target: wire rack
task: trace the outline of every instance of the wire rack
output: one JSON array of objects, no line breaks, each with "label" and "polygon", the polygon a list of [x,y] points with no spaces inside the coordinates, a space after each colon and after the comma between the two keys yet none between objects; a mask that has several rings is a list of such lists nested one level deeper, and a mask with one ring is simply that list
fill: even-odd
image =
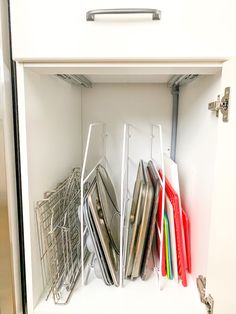
[{"label": "wire rack", "polygon": [[[81,176],[80,169],[76,168],[68,178],[58,185],[54,191],[45,193],[45,199],[37,202],[36,207],[36,213],[38,225],[39,242],[43,279],[45,287],[48,291],[47,295],[47,299],[51,291],[55,304],[65,304],[68,300],[75,284],[81,272],[81,229],[78,211],[80,204],[80,186]],[[87,262],[89,255],[87,248],[84,248],[84,263]]]}]

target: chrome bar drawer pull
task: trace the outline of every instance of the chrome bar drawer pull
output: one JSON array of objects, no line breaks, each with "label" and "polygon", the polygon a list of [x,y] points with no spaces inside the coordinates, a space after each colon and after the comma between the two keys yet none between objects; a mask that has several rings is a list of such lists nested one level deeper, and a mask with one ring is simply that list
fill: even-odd
[{"label": "chrome bar drawer pull", "polygon": [[161,11],[156,9],[140,8],[124,8],[120,9],[105,9],[91,10],[86,13],[86,20],[89,21],[94,21],[95,19],[95,15],[114,14],[152,14],[152,19],[155,20],[160,20],[161,18]]}]

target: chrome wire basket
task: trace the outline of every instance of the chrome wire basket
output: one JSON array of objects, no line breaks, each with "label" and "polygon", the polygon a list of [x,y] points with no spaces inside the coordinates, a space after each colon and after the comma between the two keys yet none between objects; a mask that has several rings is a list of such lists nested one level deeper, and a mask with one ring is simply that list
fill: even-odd
[{"label": "chrome wire basket", "polygon": [[[58,185],[54,191],[45,193],[45,198],[36,203],[36,211],[38,226],[40,253],[44,285],[48,292],[47,299],[51,291],[55,304],[63,304],[67,302],[78,278],[81,271],[81,246],[80,223],[78,214],[80,203],[80,169],[76,168],[68,178]],[[85,247],[84,262],[88,261],[89,253]]]}]

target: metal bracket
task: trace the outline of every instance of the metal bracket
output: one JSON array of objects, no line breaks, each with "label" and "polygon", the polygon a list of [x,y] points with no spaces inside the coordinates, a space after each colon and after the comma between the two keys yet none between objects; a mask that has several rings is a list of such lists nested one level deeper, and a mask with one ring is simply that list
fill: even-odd
[{"label": "metal bracket", "polygon": [[210,294],[207,297],[206,294],[206,278],[201,275],[199,275],[196,281],[197,281],[197,286],[199,291],[201,302],[205,304],[207,308],[208,314],[213,314],[214,299],[213,298]]},{"label": "metal bracket", "polygon": [[82,85],[83,87],[90,88],[92,87],[92,83],[88,78],[83,75],[69,74],[56,74],[56,76],[65,81],[72,84],[78,85]]},{"label": "metal bracket", "polygon": [[226,88],[225,89],[224,95],[221,100],[220,97],[220,95],[218,95],[217,100],[208,104],[208,109],[216,112],[216,115],[218,118],[219,114],[219,110],[223,115],[223,122],[228,122],[229,105],[230,97],[230,87],[228,87]]}]

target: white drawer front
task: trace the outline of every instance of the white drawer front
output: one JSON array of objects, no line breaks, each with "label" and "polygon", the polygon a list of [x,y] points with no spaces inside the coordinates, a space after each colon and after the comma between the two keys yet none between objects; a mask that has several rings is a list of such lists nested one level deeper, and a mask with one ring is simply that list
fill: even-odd
[{"label": "white drawer front", "polygon": [[[217,0],[202,0],[196,1],[192,0],[156,0],[89,0],[85,1],[73,0],[42,0],[38,1],[26,0],[11,0],[11,12],[14,58],[59,59],[87,58],[126,59],[132,58],[137,59],[203,57],[221,57],[234,55],[236,51],[236,24],[234,16],[235,0],[230,0],[221,1]],[[162,13],[160,21],[152,20],[152,14],[106,15],[95,16],[95,21],[86,21],[86,14],[87,10],[118,8],[144,8],[160,9]]]}]

